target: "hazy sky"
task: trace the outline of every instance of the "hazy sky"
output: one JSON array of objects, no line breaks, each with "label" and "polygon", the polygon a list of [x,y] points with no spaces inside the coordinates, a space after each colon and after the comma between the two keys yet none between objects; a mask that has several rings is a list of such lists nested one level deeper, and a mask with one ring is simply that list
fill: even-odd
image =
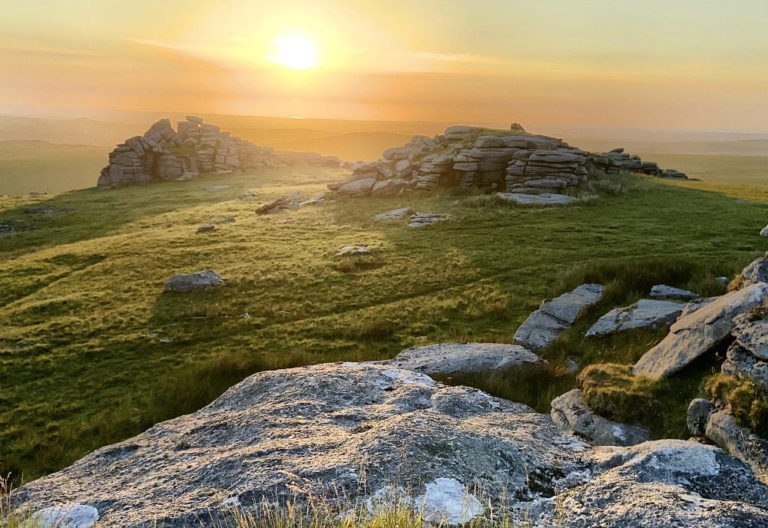
[{"label": "hazy sky", "polygon": [[[341,118],[608,125],[756,131],[768,132],[768,3],[764,0],[475,0],[297,0],[283,1],[235,0],[0,0],[0,107],[19,105]],[[274,62],[285,52],[276,41],[298,39],[313,46],[315,68],[296,71]]]}]

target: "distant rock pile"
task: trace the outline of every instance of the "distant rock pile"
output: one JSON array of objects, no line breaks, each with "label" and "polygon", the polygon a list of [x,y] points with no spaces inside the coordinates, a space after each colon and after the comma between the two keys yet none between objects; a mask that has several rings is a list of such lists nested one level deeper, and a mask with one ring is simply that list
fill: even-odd
[{"label": "distant rock pile", "polygon": [[332,167],[341,167],[344,163],[336,157],[324,157],[316,153],[277,152],[271,148],[257,146],[243,139],[236,137],[214,125],[204,123],[202,117],[189,116],[183,121],[179,121],[176,132],[167,118],[154,123],[145,134],[128,139],[109,155],[109,165],[102,170],[98,182],[98,187],[111,187],[155,180],[187,179],[203,173],[230,172],[268,167],[279,167],[303,164]]},{"label": "distant rock pile", "polygon": [[496,130],[461,125],[449,127],[444,134],[433,137],[415,136],[405,146],[387,149],[380,160],[372,162],[362,162],[352,166],[352,174],[348,182],[329,185],[329,189],[340,196],[376,196],[396,194],[408,190],[432,190],[442,186],[446,187],[459,186],[463,188],[488,187],[517,194],[538,195],[576,186],[585,181],[591,169],[613,174],[625,171],[660,177],[687,178],[684,174],[674,171],[661,171],[656,163],[642,161],[639,157],[626,154],[622,148],[603,154],[593,154],[570,146],[562,140],[548,136],[527,134],[520,124],[514,123],[510,130]]}]

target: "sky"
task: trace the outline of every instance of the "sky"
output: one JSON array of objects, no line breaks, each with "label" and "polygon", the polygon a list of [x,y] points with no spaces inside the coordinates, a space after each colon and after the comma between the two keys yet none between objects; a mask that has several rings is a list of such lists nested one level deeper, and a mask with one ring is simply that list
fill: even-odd
[{"label": "sky", "polygon": [[86,108],[378,120],[521,123],[768,132],[768,3],[764,0],[522,0],[298,0],[284,1],[238,0],[0,0],[0,108]]}]

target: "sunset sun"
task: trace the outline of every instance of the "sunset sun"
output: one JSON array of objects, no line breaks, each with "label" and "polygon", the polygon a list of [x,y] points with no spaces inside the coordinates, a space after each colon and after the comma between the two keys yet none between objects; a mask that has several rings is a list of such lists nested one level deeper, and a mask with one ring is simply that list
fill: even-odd
[{"label": "sunset sun", "polygon": [[316,48],[313,42],[304,37],[298,36],[288,36],[276,39],[273,43],[276,52],[268,60],[290,69],[297,70],[305,70],[319,66]]}]

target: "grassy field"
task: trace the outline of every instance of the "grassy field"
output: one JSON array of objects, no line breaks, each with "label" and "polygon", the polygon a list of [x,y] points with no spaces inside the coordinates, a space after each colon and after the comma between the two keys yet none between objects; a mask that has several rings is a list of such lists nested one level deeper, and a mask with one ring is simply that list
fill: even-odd
[{"label": "grassy field", "polygon": [[[0,471],[31,479],[63,467],[95,448],[134,435],[154,423],[198,408],[247,375],[259,370],[330,361],[388,358],[409,347],[447,341],[512,341],[516,329],[541,301],[588,280],[604,282],[609,288],[608,298],[548,354],[550,369],[517,383],[509,379],[475,380],[479,386],[547,411],[551,398],[575,386],[577,380],[564,369],[568,358],[581,364],[632,362],[662,336],[645,334],[586,343],[579,334],[607,308],[636,300],[658,281],[691,288],[704,294],[719,293],[714,277],[734,274],[768,246],[758,233],[768,220],[768,188],[741,186],[711,188],[699,183],[674,184],[623,177],[593,183],[592,189],[605,197],[558,210],[502,206],[485,196],[452,192],[416,193],[404,197],[335,202],[268,217],[255,216],[255,207],[297,190],[311,198],[340,174],[319,169],[293,170],[274,170],[110,190],[86,190],[52,196],[0,199],[0,224],[14,224],[17,233],[0,238]],[[214,292],[184,295],[163,294],[163,282],[173,274],[214,268],[229,281],[226,287]],[[400,222],[375,224],[374,214],[403,206],[451,215],[448,222],[415,230]],[[370,244],[374,255],[356,260],[336,259],[335,252],[345,244]],[[671,391],[680,403],[699,391],[699,378]],[[235,217],[211,234],[196,234],[197,225]],[[259,196],[247,202],[237,197],[250,190]],[[218,184],[230,185],[223,191],[208,190]]]}]

